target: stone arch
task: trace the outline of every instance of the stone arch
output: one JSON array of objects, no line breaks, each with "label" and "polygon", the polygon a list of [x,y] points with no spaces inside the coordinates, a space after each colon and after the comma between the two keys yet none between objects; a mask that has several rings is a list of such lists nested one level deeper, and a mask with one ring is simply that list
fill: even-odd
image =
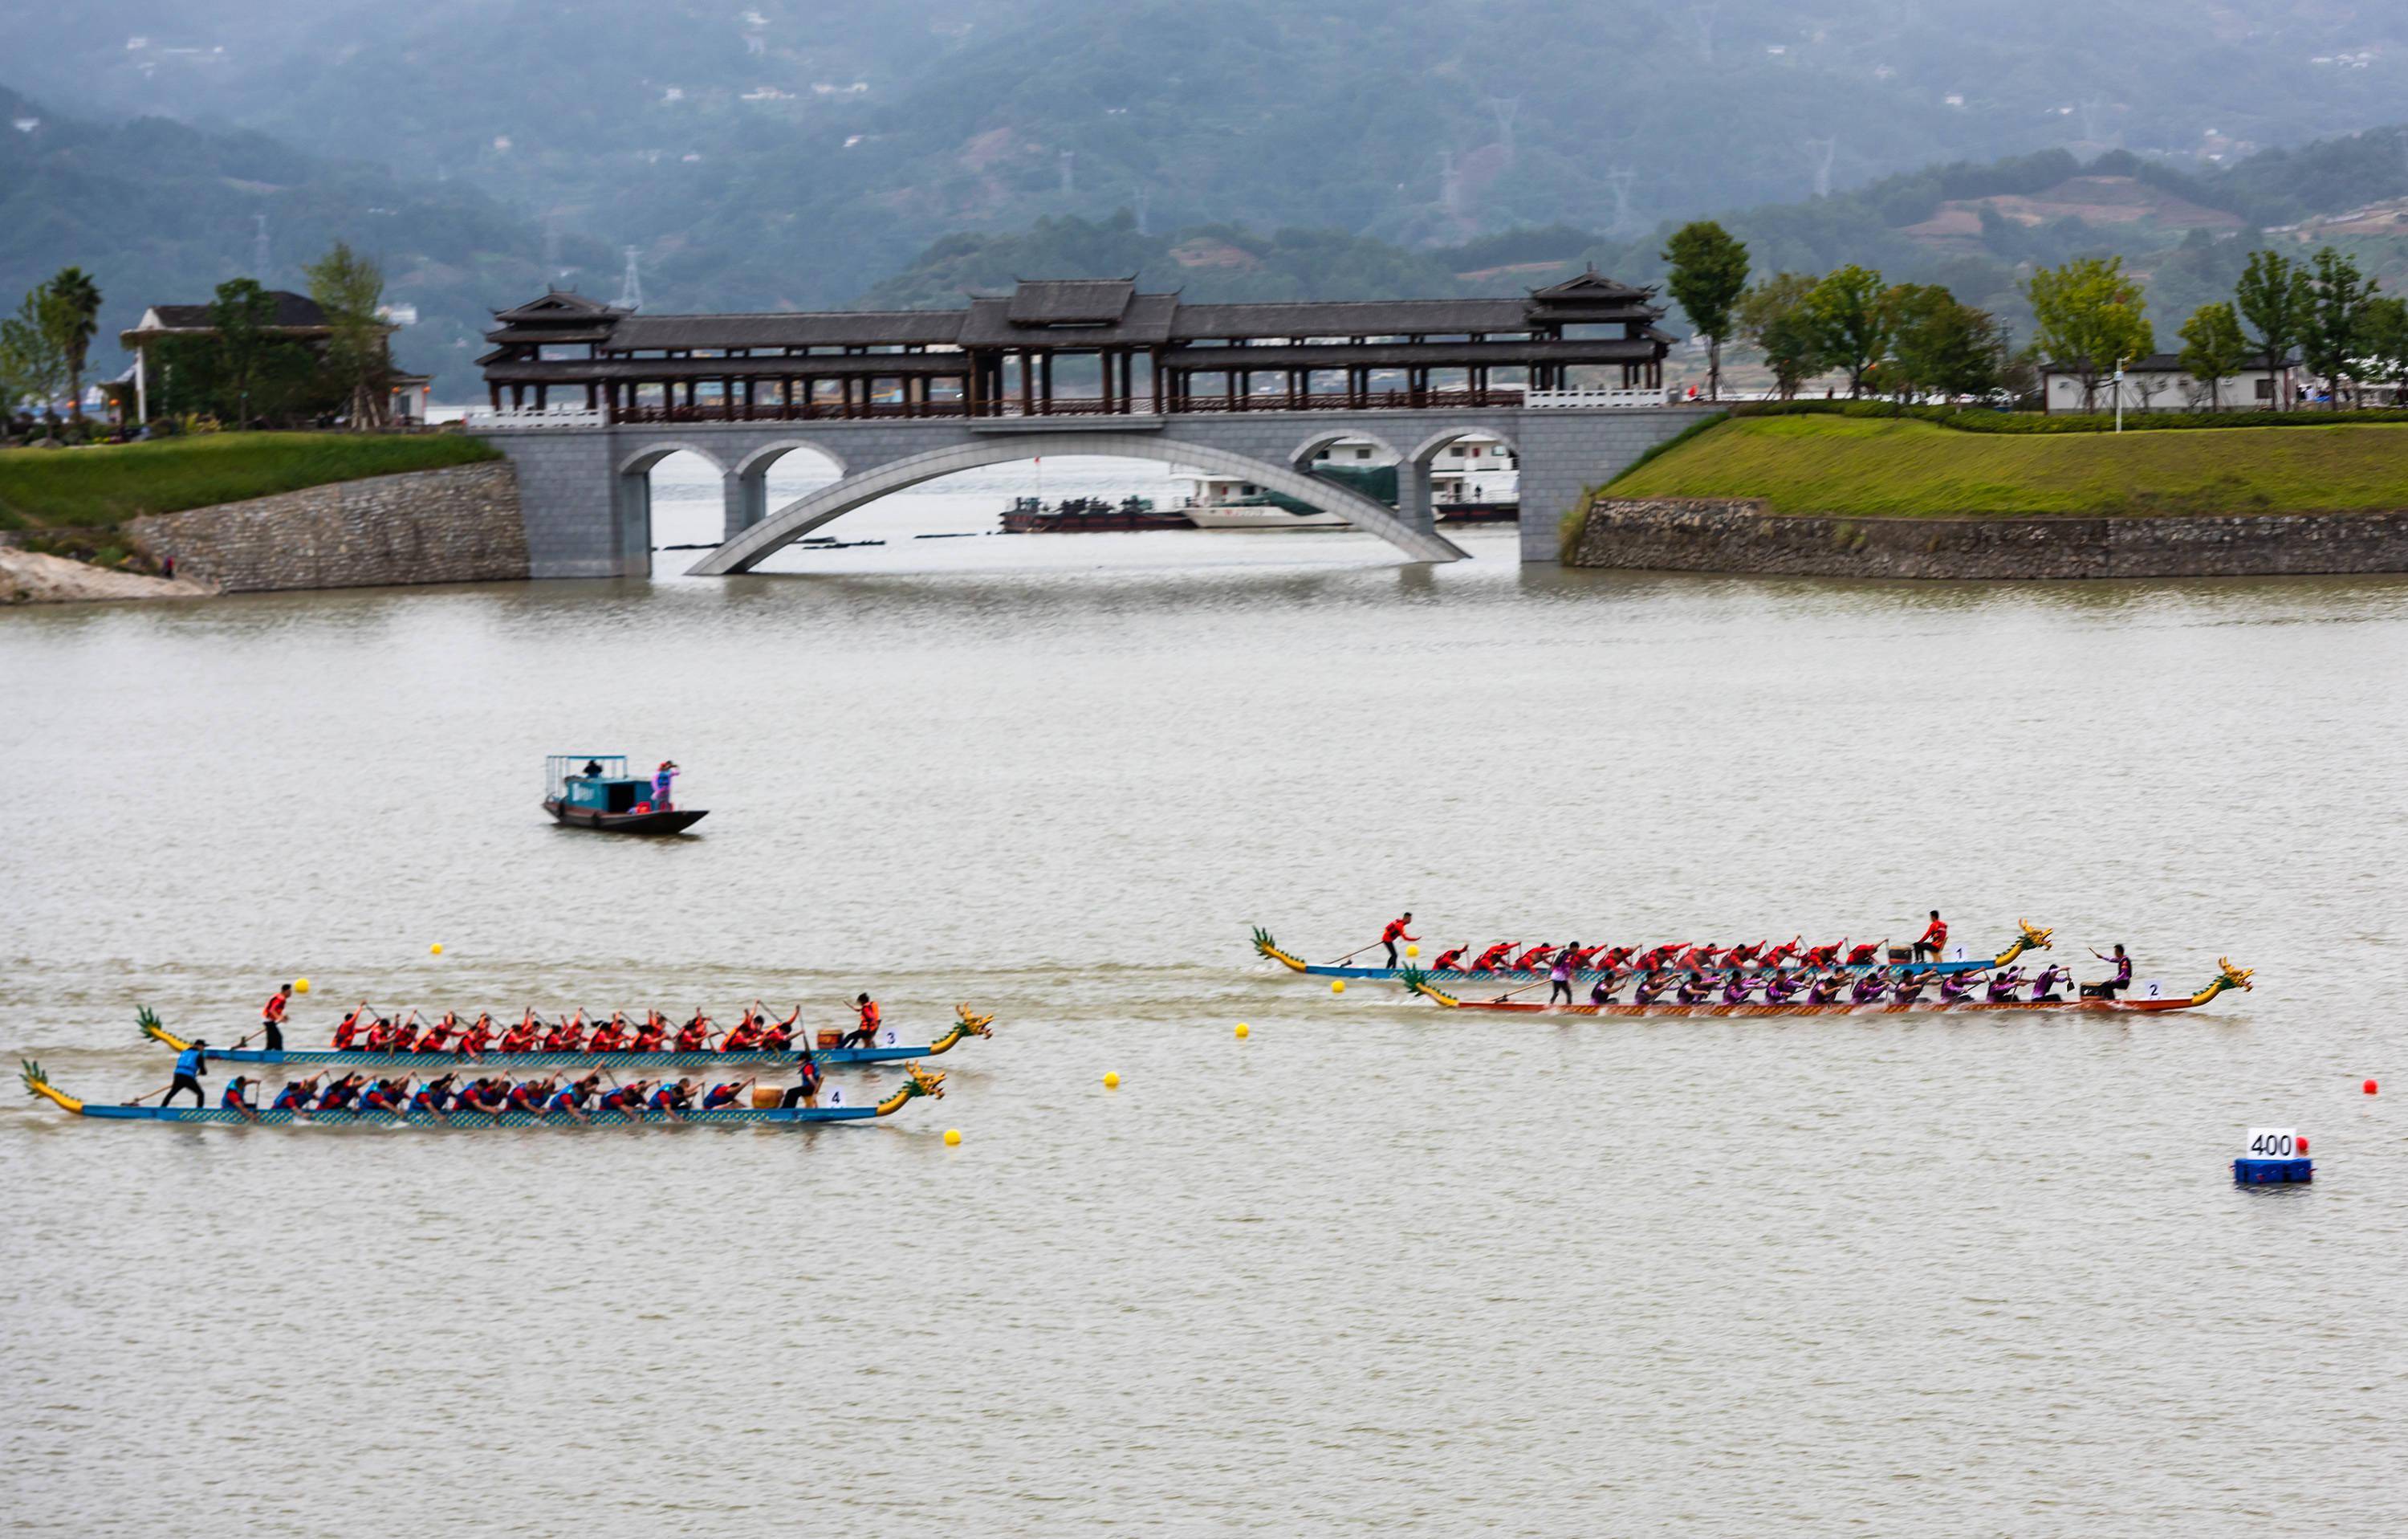
[{"label": "stone arch", "polygon": [[1388,506],[1327,480],[1213,446],[1151,434],[1060,432],[985,436],[957,446],[909,455],[864,469],[792,503],[732,537],[689,569],[692,576],[728,575],[746,571],[775,552],[814,529],[882,496],[954,472],[1036,457],[1106,456],[1147,459],[1236,476],[1341,516],[1359,528],[1383,537],[1416,562],[1461,560],[1466,553],[1431,530],[1409,527]]},{"label": "stone arch", "polygon": [[777,440],[761,445],[745,453],[729,473],[744,478],[765,476],[776,462],[794,451],[804,450],[832,464],[840,479],[849,469],[843,457],[821,439],[791,439]]},{"label": "stone arch", "polygon": [[1398,459],[1402,458],[1393,444],[1378,434],[1358,427],[1345,426],[1318,432],[1304,440],[1289,456],[1289,463],[1309,470],[1314,455],[1324,449],[1340,442],[1354,439],[1368,440],[1380,450]]},{"label": "stone arch", "polygon": [[720,453],[699,443],[681,439],[649,444],[624,457],[615,468],[618,475],[646,475],[661,460],[675,453],[690,453],[706,460],[724,475],[729,469]]},{"label": "stone arch", "polygon": [[1439,453],[1463,438],[1476,434],[1498,439],[1512,453],[1518,465],[1522,453],[1511,431],[1499,425],[1474,422],[1442,429],[1430,435],[1412,450],[1409,457],[1412,463],[1426,467],[1434,463]]}]

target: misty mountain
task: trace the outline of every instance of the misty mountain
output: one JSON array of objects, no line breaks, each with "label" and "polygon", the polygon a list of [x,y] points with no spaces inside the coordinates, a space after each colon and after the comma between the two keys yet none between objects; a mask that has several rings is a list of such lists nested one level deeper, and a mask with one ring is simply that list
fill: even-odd
[{"label": "misty mountain", "polygon": [[534,223],[642,249],[648,294],[673,305],[825,306],[869,288],[949,230],[1030,230],[1042,216],[1100,222],[1126,207],[1147,229],[1333,227],[1410,248],[1449,246],[1516,226],[1565,223],[1633,238],[1663,219],[1784,201],[1934,164],[2071,149],[2086,157],[2121,147],[2190,169],[2395,118],[2408,80],[2408,9],[2336,0],[2290,7],[2136,0],[2111,7],[2060,0],[1325,0],[1310,7],[1252,0],[929,0],[909,5],[602,0],[573,6],[437,0],[402,8],[351,0],[251,0],[204,7],[158,0],[93,0],[70,27],[17,29],[15,67],[77,114],[153,112],[248,129],[491,193]]}]

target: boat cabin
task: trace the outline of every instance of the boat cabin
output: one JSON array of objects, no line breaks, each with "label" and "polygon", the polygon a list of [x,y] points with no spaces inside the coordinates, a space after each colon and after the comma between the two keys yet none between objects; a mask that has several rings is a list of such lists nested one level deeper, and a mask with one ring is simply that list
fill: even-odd
[{"label": "boat cabin", "polygon": [[629,776],[626,757],[622,755],[555,755],[546,757],[547,800],[569,809],[615,814],[652,811],[653,781],[648,776]]}]

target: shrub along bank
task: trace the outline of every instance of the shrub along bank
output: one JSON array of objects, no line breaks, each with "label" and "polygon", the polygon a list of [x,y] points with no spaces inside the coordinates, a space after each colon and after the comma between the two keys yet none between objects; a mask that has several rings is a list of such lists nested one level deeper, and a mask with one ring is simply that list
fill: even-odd
[{"label": "shrub along bank", "polygon": [[223,433],[136,444],[0,452],[0,530],[104,531],[145,513],[179,511],[350,481],[480,462],[498,458],[498,452],[478,439],[453,434]]},{"label": "shrub along bank", "polygon": [[2129,431],[2100,437],[2096,429],[1969,431],[1960,424],[1856,410],[1750,410],[1676,445],[1618,477],[1603,493],[1612,498],[1758,498],[1777,513],[1901,517],[1941,517],[1994,514],[2141,515],[2408,510],[2408,422],[2390,412],[2374,421],[2352,421],[2353,414],[2286,413],[2279,425],[2249,425],[2211,432]]}]

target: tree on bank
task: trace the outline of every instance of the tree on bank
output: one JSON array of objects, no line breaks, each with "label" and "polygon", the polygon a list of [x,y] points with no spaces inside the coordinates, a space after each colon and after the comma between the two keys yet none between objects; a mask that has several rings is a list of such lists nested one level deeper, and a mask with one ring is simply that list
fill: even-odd
[{"label": "tree on bank", "polygon": [[2310,368],[2327,381],[2329,408],[2337,411],[2342,406],[2342,379],[2354,373],[2363,339],[2366,307],[2375,295],[2374,285],[2364,277],[2354,258],[2328,244],[2315,252],[2309,303],[2303,324],[2303,352]]},{"label": "tree on bank", "polygon": [[275,339],[269,332],[276,320],[276,301],[254,279],[240,278],[218,285],[209,309],[223,389],[232,398],[236,423],[247,424],[251,418],[251,396],[267,365]]},{"label": "tree on bank", "polygon": [[2184,343],[2178,358],[2184,371],[2208,387],[2210,410],[2220,410],[2220,383],[2238,375],[2248,365],[2249,346],[2231,303],[2218,302],[2202,306],[2181,326],[2179,334]]},{"label": "tree on bank", "polygon": [[1823,368],[1814,324],[1806,303],[1816,280],[1803,274],[1781,272],[1746,290],[1736,309],[1735,332],[1759,352],[1773,376],[1781,399],[1792,399],[1805,380]]},{"label": "tree on bank", "polygon": [[50,280],[48,288],[64,309],[68,324],[65,338],[71,416],[79,423],[83,418],[83,374],[88,361],[90,346],[97,332],[102,295],[94,280],[78,266],[70,266],[60,270]]},{"label": "tree on bank", "polygon": [[1904,404],[1921,394],[1947,397],[1986,396],[2000,387],[2008,349],[2004,328],[1990,313],[1959,302],[1948,289],[1938,285],[1900,284],[1888,289],[1882,299],[1890,338],[1889,357],[1880,367],[1880,380]]},{"label": "tree on bank", "polygon": [[2372,378],[2392,385],[2396,397],[2400,384],[2408,381],[2408,299],[2388,295],[2377,295],[2367,302],[2363,325],[2362,354]]},{"label": "tree on bank", "polygon": [[1885,291],[1880,274],[1852,264],[1827,273],[1806,295],[1805,312],[1814,338],[1816,353],[1823,366],[1847,373],[1851,398],[1861,398],[1868,377],[1888,353],[1888,323],[1883,301]]},{"label": "tree on bank", "polygon": [[2123,271],[2121,256],[2107,258],[2079,257],[2058,267],[2037,270],[2024,287],[2036,321],[2036,340],[2044,358],[2077,376],[2084,385],[2084,410],[2093,410],[2098,382],[2125,360],[2155,352],[2154,331],[2144,316],[2145,301],[2140,283]]},{"label": "tree on bank", "polygon": [[330,330],[322,365],[330,378],[348,396],[348,416],[355,431],[382,425],[386,422],[391,372],[386,329],[379,313],[383,283],[379,265],[338,241],[323,257],[305,268],[311,298],[322,308]]},{"label": "tree on bank", "polygon": [[1670,265],[1667,289],[1709,346],[1709,399],[1719,399],[1722,343],[1731,333],[1734,307],[1745,291],[1749,270],[1747,248],[1713,221],[1699,221],[1684,225],[1671,236],[1659,257]]},{"label": "tree on bank", "polygon": [[52,405],[66,387],[73,371],[71,362],[77,317],[67,302],[48,283],[26,293],[16,314],[0,323],[0,394],[6,394],[0,410],[13,410],[21,402],[33,401],[46,421],[53,417]]},{"label": "tree on bank", "polygon": [[2290,392],[2280,390],[2282,363],[2302,338],[2314,300],[2306,270],[2276,252],[2262,251],[2252,253],[2235,292],[2240,313],[2258,332],[2277,385],[2280,410],[2290,410]]}]

